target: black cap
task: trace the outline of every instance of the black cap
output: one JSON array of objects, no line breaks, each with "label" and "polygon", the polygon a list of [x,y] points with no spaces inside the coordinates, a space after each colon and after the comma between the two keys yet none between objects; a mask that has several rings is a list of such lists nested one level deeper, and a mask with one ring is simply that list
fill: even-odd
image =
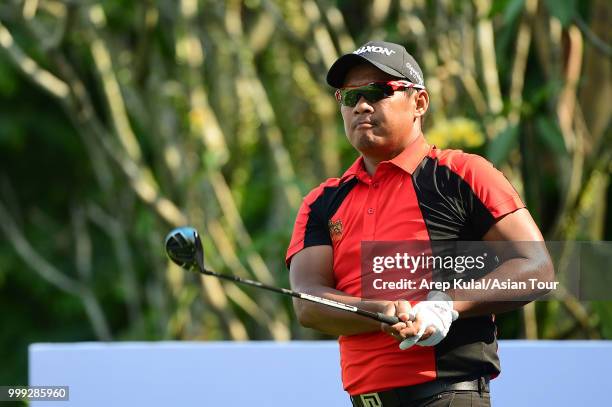
[{"label": "black cap", "polygon": [[359,48],[352,53],[341,56],[330,68],[327,75],[327,82],[331,87],[340,88],[343,86],[345,77],[348,71],[356,65],[365,61],[370,63],[382,71],[398,78],[404,78],[413,83],[424,86],[423,74],[421,69],[416,61],[406,50],[403,46],[394,43],[379,41],[370,41]]}]

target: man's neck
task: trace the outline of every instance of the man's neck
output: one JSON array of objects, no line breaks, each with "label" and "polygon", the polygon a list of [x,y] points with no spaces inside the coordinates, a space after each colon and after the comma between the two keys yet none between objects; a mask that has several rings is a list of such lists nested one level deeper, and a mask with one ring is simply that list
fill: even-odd
[{"label": "man's neck", "polygon": [[385,160],[378,160],[371,158],[368,157],[364,155],[363,160],[366,172],[371,176],[373,176],[379,163]]},{"label": "man's neck", "polygon": [[411,135],[411,138],[407,145],[402,149],[394,153],[387,157],[379,157],[367,156],[362,154],[365,168],[366,172],[372,177],[375,173],[377,168],[380,163],[381,162],[390,160],[394,158],[398,155],[402,153],[405,149],[412,145],[419,137],[424,135],[419,131]]}]

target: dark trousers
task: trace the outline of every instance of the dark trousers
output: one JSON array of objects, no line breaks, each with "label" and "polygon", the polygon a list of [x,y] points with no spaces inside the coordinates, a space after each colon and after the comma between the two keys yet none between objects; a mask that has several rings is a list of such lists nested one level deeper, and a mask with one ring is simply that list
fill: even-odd
[{"label": "dark trousers", "polygon": [[491,407],[490,394],[486,392],[479,393],[478,391],[447,391],[431,397],[427,399],[415,401],[414,403],[403,405],[401,406],[412,407],[474,407]]},{"label": "dark trousers", "polygon": [[[490,407],[491,405],[489,392],[468,391],[447,391],[422,399],[399,404],[395,407]],[[377,404],[377,400],[370,400],[365,403],[357,403],[353,402],[353,405],[359,407],[386,407],[382,404]]]},{"label": "dark trousers", "polygon": [[482,377],[478,379],[456,382],[440,381],[428,382],[413,386],[393,389],[377,393],[369,393],[351,397],[351,401],[354,407],[479,407],[490,407],[489,379]]}]

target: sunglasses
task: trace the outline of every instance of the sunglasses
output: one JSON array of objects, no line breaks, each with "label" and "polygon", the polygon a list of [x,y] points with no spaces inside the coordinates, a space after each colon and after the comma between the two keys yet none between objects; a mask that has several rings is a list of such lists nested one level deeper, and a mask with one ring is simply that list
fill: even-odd
[{"label": "sunglasses", "polygon": [[362,96],[369,102],[374,103],[382,99],[392,96],[395,91],[402,91],[413,88],[422,90],[426,88],[424,86],[416,84],[403,80],[399,80],[395,81],[381,81],[373,82],[363,85],[342,88],[336,90],[335,95],[337,101],[344,106],[354,107]]}]

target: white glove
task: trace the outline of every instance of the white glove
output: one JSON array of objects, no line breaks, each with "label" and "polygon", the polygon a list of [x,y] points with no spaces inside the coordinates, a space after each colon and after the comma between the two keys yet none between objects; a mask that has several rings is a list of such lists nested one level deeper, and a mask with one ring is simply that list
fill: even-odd
[{"label": "white glove", "polygon": [[[408,349],[415,344],[421,346],[432,346],[436,345],[444,339],[448,333],[451,325],[458,317],[458,312],[453,309],[453,302],[448,295],[438,291],[431,291],[428,296],[426,301],[419,302],[409,313],[410,319],[413,320],[418,316],[421,321],[420,329],[417,334],[402,341],[399,346],[402,350]],[[433,334],[425,340],[419,342],[426,329],[431,326],[435,329]]]}]

